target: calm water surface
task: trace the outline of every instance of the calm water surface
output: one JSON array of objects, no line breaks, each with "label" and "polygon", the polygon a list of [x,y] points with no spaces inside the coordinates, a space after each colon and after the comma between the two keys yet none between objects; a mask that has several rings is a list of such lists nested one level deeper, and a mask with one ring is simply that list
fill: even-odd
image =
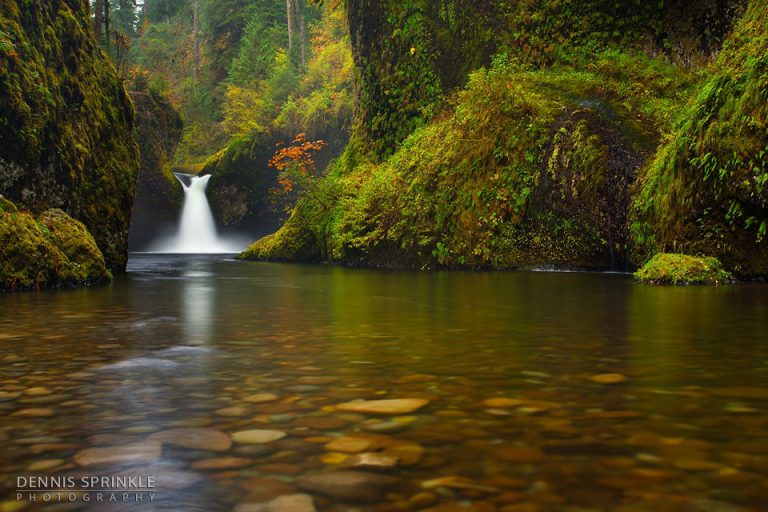
[{"label": "calm water surface", "polygon": [[[646,511],[719,511],[768,510],[768,288],[764,284],[714,288],[660,288],[637,285],[624,275],[565,273],[423,273],[352,270],[335,267],[241,263],[218,257],[133,255],[128,273],[103,289],[0,295],[0,426],[2,489],[1,510],[219,510],[298,512],[309,510],[306,497],[280,501],[279,496],[308,494],[320,511]],[[112,474],[156,476],[156,495],[152,503],[69,502],[16,500],[17,476],[83,476]],[[350,400],[428,399],[423,408],[389,416],[343,410]],[[266,439],[245,439],[235,433],[253,430]]]}]

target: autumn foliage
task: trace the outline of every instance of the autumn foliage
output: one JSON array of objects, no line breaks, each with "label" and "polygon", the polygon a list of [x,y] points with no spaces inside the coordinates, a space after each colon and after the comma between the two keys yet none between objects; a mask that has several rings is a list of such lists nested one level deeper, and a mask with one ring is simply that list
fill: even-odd
[{"label": "autumn foliage", "polygon": [[295,138],[290,146],[279,147],[274,154],[268,165],[279,172],[278,181],[283,191],[287,193],[292,191],[296,182],[310,179],[316,172],[316,166],[313,159],[314,154],[325,147],[326,143],[321,140],[309,141],[304,133],[300,133]]}]

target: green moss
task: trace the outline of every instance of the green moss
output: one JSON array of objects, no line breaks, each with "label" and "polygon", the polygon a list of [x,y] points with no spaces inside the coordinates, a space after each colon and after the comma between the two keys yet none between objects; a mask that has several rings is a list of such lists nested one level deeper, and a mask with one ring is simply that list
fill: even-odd
[{"label": "green moss", "polygon": [[300,214],[294,214],[277,233],[264,237],[252,245],[237,258],[247,260],[276,261],[312,262],[318,261],[320,252],[317,245],[317,241],[312,229],[300,218]]},{"label": "green moss", "polygon": [[82,286],[110,281],[112,276],[105,264],[104,258],[95,241],[83,224],[73,219],[60,210],[48,210],[36,219],[28,212],[19,210],[7,200],[1,200],[2,208],[0,212],[0,290],[18,290],[48,288],[64,286]]},{"label": "green moss", "polygon": [[0,128],[0,192],[24,207],[39,212],[52,208],[61,208],[84,223],[97,241],[111,268],[123,269],[127,260],[127,234],[138,161],[138,151],[133,135],[133,107],[110,61],[98,48],[92,35],[88,1],[78,0],[65,2],[0,0]]},{"label": "green moss", "polygon": [[638,281],[649,284],[684,285],[719,285],[733,282],[733,276],[723,268],[719,260],[713,257],[698,257],[681,254],[673,254],[661,253],[656,255],[639,270],[634,275]]}]

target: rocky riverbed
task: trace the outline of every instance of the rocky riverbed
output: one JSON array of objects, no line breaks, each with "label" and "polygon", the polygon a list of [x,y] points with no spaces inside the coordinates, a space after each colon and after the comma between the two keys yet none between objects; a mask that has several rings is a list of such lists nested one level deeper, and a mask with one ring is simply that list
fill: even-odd
[{"label": "rocky riverbed", "polygon": [[[350,321],[345,310],[324,308],[329,292],[316,292],[327,277],[311,273],[293,289],[273,287],[275,275],[240,281],[232,265],[219,274],[219,289],[228,292],[211,310],[205,341],[189,337],[190,318],[142,273],[132,278],[140,294],[125,294],[129,284],[118,282],[113,288],[4,299],[1,334],[0,401],[4,496],[0,510],[233,510],[237,512],[384,511],[727,511],[760,510],[768,487],[768,422],[765,347],[753,339],[758,318],[730,346],[709,335],[687,333],[715,321],[698,315],[700,326],[679,325],[681,316],[622,334],[585,321],[569,330],[515,313],[513,303],[487,302],[483,313],[473,316],[449,303],[450,315],[408,292],[364,300],[337,280],[358,320]],[[73,502],[17,500],[13,486],[18,475],[131,475],[157,478],[152,504],[83,502],[79,493]],[[240,300],[256,283],[263,287],[255,302]],[[743,319],[744,307],[724,310],[730,320]],[[209,285],[211,276],[197,269],[193,279]],[[366,317],[365,303],[384,313]],[[170,272],[164,283],[187,282]],[[151,313],[143,298],[154,297]],[[4,315],[11,300],[16,314]],[[228,322],[215,311],[227,311]]]}]

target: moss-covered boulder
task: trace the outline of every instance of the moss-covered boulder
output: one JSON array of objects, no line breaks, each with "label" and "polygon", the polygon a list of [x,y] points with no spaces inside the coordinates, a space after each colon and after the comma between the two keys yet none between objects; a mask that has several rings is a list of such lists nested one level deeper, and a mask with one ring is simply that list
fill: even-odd
[{"label": "moss-covered boulder", "polygon": [[177,221],[183,200],[183,189],[173,174],[172,164],[176,150],[181,140],[183,124],[180,116],[167,99],[160,94],[147,88],[144,80],[135,80],[130,94],[136,109],[136,131],[141,157],[135,196],[132,212],[129,239],[131,250],[145,250],[151,242],[174,227]]},{"label": "moss-covered boulder", "polygon": [[634,274],[635,278],[642,283],[662,285],[719,285],[733,282],[733,275],[724,269],[718,259],[713,257],[700,257],[678,254],[660,253],[651,258],[645,265]]},{"label": "moss-covered boulder", "polygon": [[138,162],[138,151],[133,132],[133,106],[109,59],[98,47],[92,34],[88,0],[0,0],[0,193],[34,212],[60,208],[85,224],[104,254],[109,268],[123,270],[127,260],[127,237]]},{"label": "moss-covered boulder", "polygon": [[238,256],[239,259],[251,260],[287,262],[319,262],[321,252],[318,246],[316,237],[306,220],[300,218],[301,212],[296,212],[278,232],[263,237]]},{"label": "moss-covered boulder", "polygon": [[751,0],[746,12],[736,26],[714,65],[708,69],[707,78],[680,116],[680,120],[653,161],[643,169],[636,191],[632,216],[633,241],[640,258],[648,254],[667,251],[714,255],[741,278],[768,277],[768,0]]},{"label": "moss-covered boulder", "polygon": [[46,211],[37,220],[27,211],[21,211],[12,203],[0,197],[0,290],[22,290],[71,286],[82,286],[110,281],[112,277],[105,264],[105,260],[94,239],[82,223],[73,219],[61,210],[55,209]]}]

